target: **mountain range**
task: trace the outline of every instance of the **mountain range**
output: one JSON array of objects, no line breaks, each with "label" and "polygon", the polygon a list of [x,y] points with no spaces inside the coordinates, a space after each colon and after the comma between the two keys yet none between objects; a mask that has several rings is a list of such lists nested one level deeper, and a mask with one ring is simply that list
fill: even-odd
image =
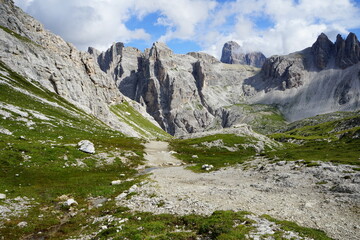
[{"label": "mountain range", "polygon": [[[241,123],[254,124],[265,115],[272,114],[276,109],[261,111],[256,115],[250,114],[245,109],[256,104],[263,104],[278,108],[287,121],[293,121],[325,113],[340,111],[350,111],[359,109],[359,41],[354,34],[350,33],[345,41],[339,34],[335,43],[331,42],[325,34],[321,34],[312,46],[301,51],[282,56],[272,56],[267,59],[260,53],[239,54],[239,45],[234,42],[225,43],[221,62],[206,53],[189,53],[185,55],[174,54],[165,44],[158,42],[144,52],[130,47],[126,47],[121,43],[116,43],[103,53],[89,47],[89,53],[93,55],[104,72],[112,76],[121,93],[143,105],[165,131],[173,135],[181,135],[200,131],[230,127]],[[246,62],[249,56],[254,56],[253,60]],[[258,69],[253,65],[262,66]]]},{"label": "mountain range", "polygon": [[102,52],[90,46],[85,53],[46,29],[43,25],[16,6],[12,0],[0,0],[0,239],[241,239],[276,238],[319,239],[356,239],[358,231],[360,184],[359,164],[360,142],[360,44],[355,34],[349,33],[345,39],[339,34],[334,43],[324,34],[320,34],[311,47],[286,55],[265,57],[261,52],[245,52],[246,47],[232,41],[225,43],[221,60],[202,52],[175,54],[165,43],[156,42],[148,49],[141,51],[118,42]]}]

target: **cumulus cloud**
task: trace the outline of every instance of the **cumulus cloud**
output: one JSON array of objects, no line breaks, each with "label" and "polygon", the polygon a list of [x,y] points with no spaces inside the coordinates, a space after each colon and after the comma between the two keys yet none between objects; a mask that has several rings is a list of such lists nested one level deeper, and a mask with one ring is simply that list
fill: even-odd
[{"label": "cumulus cloud", "polygon": [[[234,40],[238,42],[245,50],[250,51],[258,50],[264,53],[268,56],[275,54],[286,54],[291,52],[298,51],[310,46],[315,40],[318,35],[323,32],[329,36],[329,38],[334,40],[337,34],[348,34],[348,29],[355,28],[360,28],[360,9],[353,1],[347,0],[301,0],[297,1],[285,0],[258,0],[252,1],[239,0],[223,4],[221,9],[214,15],[213,24],[216,28],[215,32],[207,33],[204,38],[217,35],[218,41],[209,42],[202,40],[201,43],[205,51],[218,57],[220,56],[222,46],[225,41]],[[227,24],[224,19],[228,18],[233,15],[236,20],[231,29],[225,32],[223,31],[222,27]],[[260,25],[265,22],[269,24],[265,29]]]},{"label": "cumulus cloud", "polygon": [[[66,1],[60,0],[15,0],[16,4],[45,24],[47,28],[63,37],[64,39],[73,43],[81,49],[86,49],[87,46],[93,46],[105,50],[112,42],[119,41],[127,43],[136,40],[142,40],[146,41],[153,40],[168,41],[174,39],[190,39],[194,37],[196,26],[202,22],[206,21],[210,12],[216,5],[216,1],[204,0],[179,0],[175,1],[161,0],[89,0],[85,1],[79,0]],[[140,19],[151,13],[158,13],[159,15],[156,24],[164,26],[167,32],[158,39],[151,39],[151,33],[142,28],[131,30],[126,26],[126,22],[133,17]]]},{"label": "cumulus cloud", "polygon": [[[16,4],[41,21],[49,29],[84,50],[89,46],[93,46],[102,50],[108,48],[113,42],[120,41],[131,44],[132,41],[143,41],[149,43],[158,40],[166,42],[176,39],[192,41],[198,44],[202,50],[220,58],[222,46],[226,41],[235,40],[247,51],[261,51],[268,56],[275,54],[285,54],[303,49],[311,45],[320,33],[324,32],[333,40],[338,33],[347,34],[349,29],[360,28],[360,9],[353,0],[239,0],[226,1],[214,0],[179,0],[175,1],[163,0],[74,0],[70,1],[56,0],[15,0]],[[156,35],[151,28],[140,27],[131,29],[126,24],[134,18],[140,21],[151,14],[157,14],[156,18],[152,25],[164,28],[160,35]]]}]

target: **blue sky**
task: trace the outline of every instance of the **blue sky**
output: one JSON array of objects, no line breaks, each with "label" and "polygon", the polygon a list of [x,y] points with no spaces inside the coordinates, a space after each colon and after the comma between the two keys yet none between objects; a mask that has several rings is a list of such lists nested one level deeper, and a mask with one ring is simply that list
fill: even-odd
[{"label": "blue sky", "polygon": [[81,50],[86,50],[88,45],[105,51],[113,42],[124,42],[126,46],[132,46],[143,50],[150,47],[154,41],[164,41],[175,53],[186,53],[192,51],[204,51],[219,58],[223,44],[230,40],[235,40],[243,47],[244,51],[261,51],[267,56],[275,54],[285,54],[303,49],[310,46],[322,31],[333,41],[339,32],[345,37],[351,30],[360,36],[360,0],[243,0],[89,0],[85,1],[81,0],[64,1],[60,0],[15,0],[16,4],[43,23],[45,27],[75,45]]}]

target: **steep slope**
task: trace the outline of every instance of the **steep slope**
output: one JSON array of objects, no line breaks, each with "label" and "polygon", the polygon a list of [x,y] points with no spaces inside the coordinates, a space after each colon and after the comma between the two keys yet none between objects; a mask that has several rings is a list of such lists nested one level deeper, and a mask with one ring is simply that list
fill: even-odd
[{"label": "steep slope", "polygon": [[71,44],[67,43],[59,37],[45,30],[41,24],[26,14],[20,9],[15,6],[12,1],[6,0],[0,6],[0,60],[12,70],[29,79],[38,82],[40,85],[64,98],[87,113],[93,115],[102,121],[129,136],[141,137],[141,136],[153,138],[151,133],[142,134],[133,129],[133,127],[121,119],[111,111],[109,105],[116,105],[126,101],[126,99],[118,90],[112,78],[103,73],[89,53],[84,53],[77,50]]},{"label": "steep slope", "polygon": [[266,57],[260,52],[253,52],[245,53],[244,51],[239,44],[233,41],[229,41],[224,44],[220,61],[224,63],[233,64],[241,64],[248,65],[260,68],[262,67],[266,59]]},{"label": "steep slope", "polygon": [[321,34],[311,48],[285,56],[273,56],[265,62],[260,73],[256,76],[245,81],[244,90],[249,98],[249,103],[256,103],[273,104],[277,105],[288,120],[292,121],[301,119],[319,114],[340,111],[351,111],[360,109],[360,68],[358,48],[359,43],[355,35],[350,33],[344,42],[340,36],[338,36],[336,43],[332,43],[324,34]]}]

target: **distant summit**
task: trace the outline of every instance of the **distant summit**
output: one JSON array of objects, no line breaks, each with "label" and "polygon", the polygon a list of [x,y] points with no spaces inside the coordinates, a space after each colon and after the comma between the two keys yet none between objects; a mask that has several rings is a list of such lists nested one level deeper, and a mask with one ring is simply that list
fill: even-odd
[{"label": "distant summit", "polygon": [[266,57],[260,52],[255,52],[245,53],[239,44],[233,41],[229,41],[224,44],[222,51],[221,62],[231,64],[239,64],[248,65],[256,67],[261,68],[266,59]]},{"label": "distant summit", "polygon": [[328,66],[332,59],[335,59],[335,66],[344,69],[360,62],[360,43],[357,37],[354,33],[349,33],[346,39],[343,39],[340,34],[337,35],[336,42],[333,44],[323,32],[317,39],[317,41],[311,46],[311,51],[314,57],[314,62],[315,66],[319,69],[323,69]]}]

